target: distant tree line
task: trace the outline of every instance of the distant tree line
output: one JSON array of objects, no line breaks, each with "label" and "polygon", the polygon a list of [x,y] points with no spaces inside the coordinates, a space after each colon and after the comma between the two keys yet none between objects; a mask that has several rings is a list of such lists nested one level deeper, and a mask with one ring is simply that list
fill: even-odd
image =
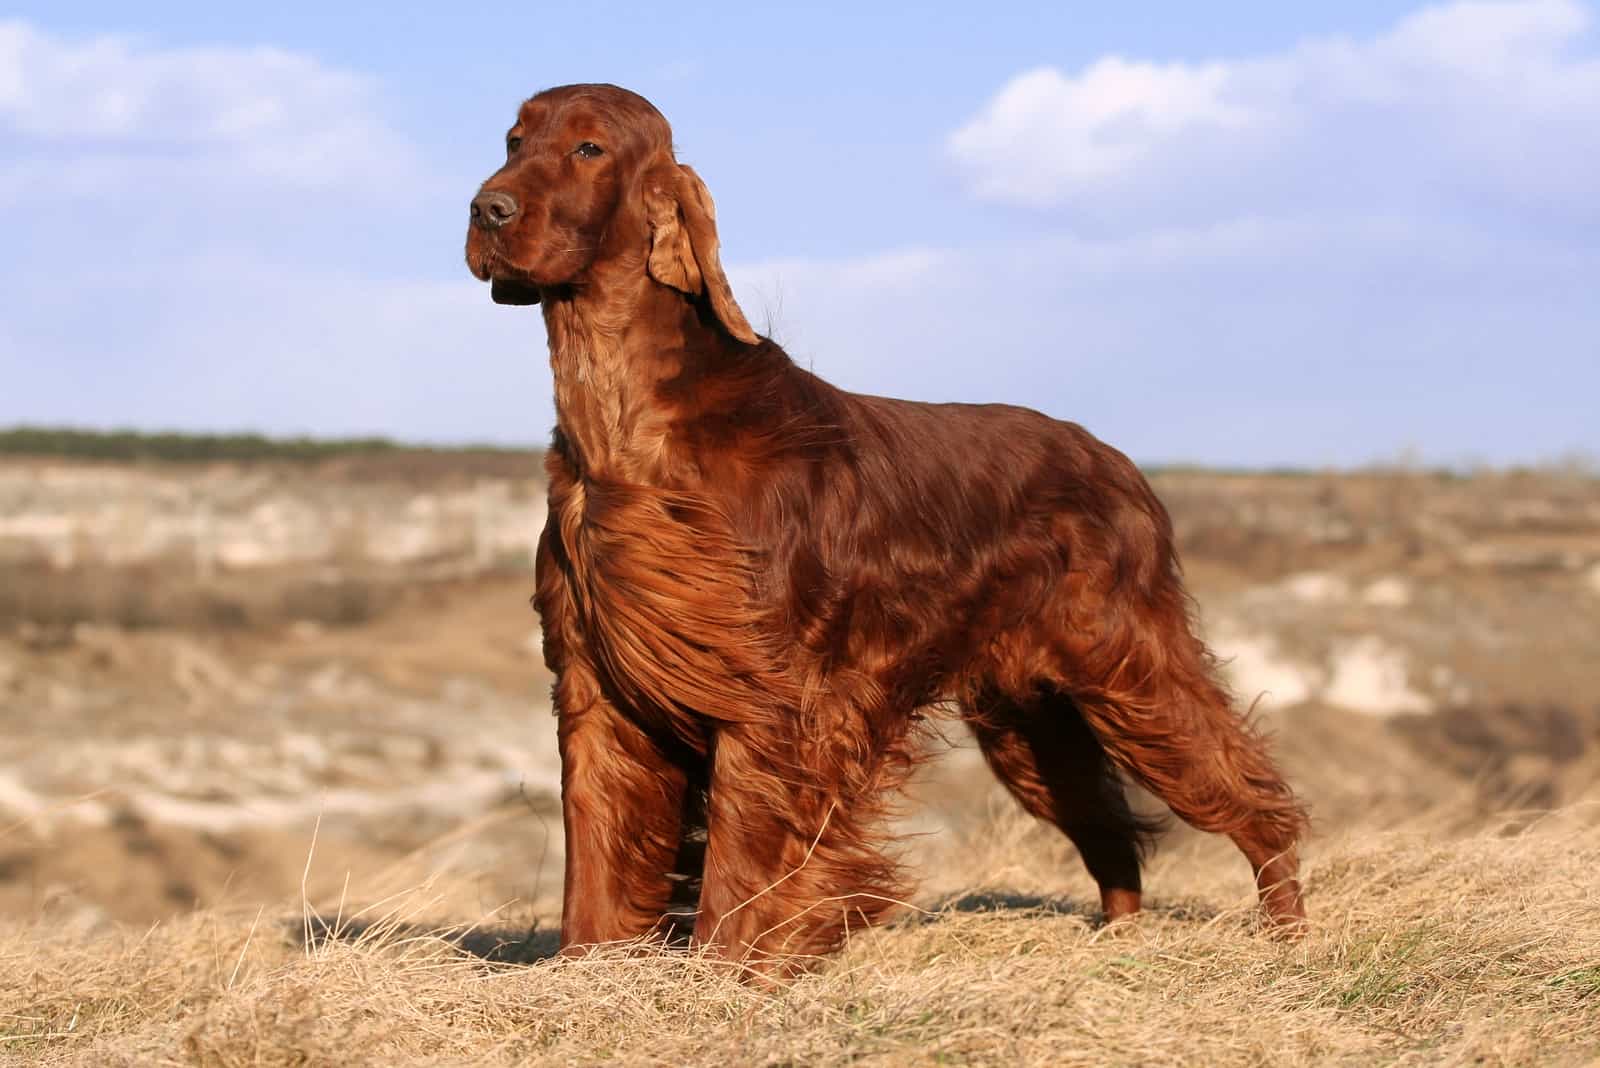
[{"label": "distant tree line", "polygon": [[[252,433],[210,434],[20,426],[0,429],[0,455],[23,455],[123,461],[246,461],[267,460],[312,461],[355,456],[470,456],[492,464],[518,463],[517,458],[538,455],[540,448],[468,444],[447,446],[416,445],[378,436],[349,438],[275,437]],[[1408,474],[1449,480],[1488,473],[1554,475],[1589,479],[1600,477],[1600,456],[1579,450],[1539,463],[1498,468],[1485,464],[1430,466],[1411,454],[1344,469],[1344,473]],[[1242,467],[1179,463],[1144,463],[1139,466],[1151,476],[1197,474],[1296,477],[1338,473],[1338,469],[1282,466]]]},{"label": "distant tree line", "polygon": [[319,460],[342,456],[410,452],[524,453],[531,450],[490,446],[424,447],[403,444],[384,437],[334,438],[290,437],[280,438],[251,433],[227,434],[201,434],[115,430],[103,431],[48,427],[21,426],[0,430],[0,455],[29,455],[125,461],[132,460],[183,461]]}]

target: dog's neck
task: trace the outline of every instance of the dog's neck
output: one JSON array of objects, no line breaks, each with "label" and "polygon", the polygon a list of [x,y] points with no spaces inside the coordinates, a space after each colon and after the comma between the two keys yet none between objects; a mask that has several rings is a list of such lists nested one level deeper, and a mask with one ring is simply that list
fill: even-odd
[{"label": "dog's neck", "polygon": [[542,307],[548,335],[559,430],[582,476],[658,485],[680,481],[682,458],[674,455],[672,432],[680,413],[664,394],[667,383],[707,369],[687,363],[726,350],[728,342],[713,325],[701,321],[692,305],[678,292],[650,280],[641,266],[629,277],[544,292]]}]

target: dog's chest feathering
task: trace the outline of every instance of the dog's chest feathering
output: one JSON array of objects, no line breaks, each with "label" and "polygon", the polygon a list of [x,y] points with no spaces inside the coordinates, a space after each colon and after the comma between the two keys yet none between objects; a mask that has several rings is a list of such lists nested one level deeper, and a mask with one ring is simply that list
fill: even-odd
[{"label": "dog's chest feathering", "polygon": [[602,671],[640,716],[693,742],[703,737],[705,721],[728,723],[760,721],[795,707],[799,699],[757,597],[753,554],[739,544],[724,516],[704,498],[696,494],[598,479],[569,478],[551,481],[552,530],[557,534],[577,617]]}]

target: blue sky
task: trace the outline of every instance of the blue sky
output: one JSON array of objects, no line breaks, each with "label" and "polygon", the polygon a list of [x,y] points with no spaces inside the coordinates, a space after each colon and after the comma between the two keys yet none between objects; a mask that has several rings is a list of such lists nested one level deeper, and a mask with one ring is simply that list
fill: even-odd
[{"label": "blue sky", "polygon": [[1600,46],[1594,6],[1573,0],[1453,4],[1054,4],[1046,14],[1023,5],[815,6],[587,4],[443,9],[386,5],[13,4],[0,36],[0,421],[540,443],[554,420],[542,328],[536,310],[494,307],[460,262],[467,199],[498,161],[500,137],[521,97],[552,83],[606,79],[646,93],[673,122],[681,158],[696,165],[716,196],[726,261],[745,312],[806,364],[845,387],[924,399],[1008,400],[1081,422],[1142,461],[1351,465],[1408,454],[1436,462],[1520,462],[1600,450]]}]

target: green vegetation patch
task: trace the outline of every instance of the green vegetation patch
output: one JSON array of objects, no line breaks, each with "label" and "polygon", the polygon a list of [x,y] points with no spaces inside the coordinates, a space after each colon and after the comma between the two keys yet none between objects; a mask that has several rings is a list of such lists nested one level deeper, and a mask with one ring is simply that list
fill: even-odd
[{"label": "green vegetation patch", "polygon": [[346,456],[412,452],[526,453],[532,450],[509,447],[468,445],[443,447],[406,445],[384,437],[330,438],[296,437],[278,438],[254,433],[208,434],[122,430],[102,431],[52,427],[21,426],[0,430],[0,455],[26,455],[118,461],[138,460],[184,462],[277,460],[314,461]]}]

